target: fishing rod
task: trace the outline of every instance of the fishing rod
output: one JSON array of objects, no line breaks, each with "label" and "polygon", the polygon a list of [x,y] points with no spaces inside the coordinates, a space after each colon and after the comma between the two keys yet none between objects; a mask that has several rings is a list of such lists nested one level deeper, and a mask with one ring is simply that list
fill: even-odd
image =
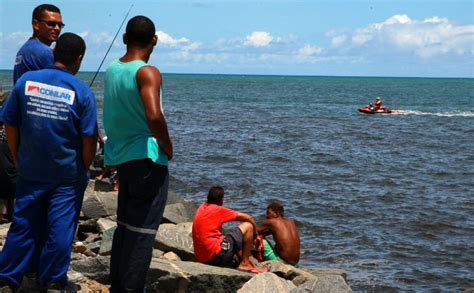
[{"label": "fishing rod", "polygon": [[89,86],[91,89],[93,82],[94,84],[95,79],[99,72],[101,67],[103,64],[112,46],[122,27],[130,12],[133,7],[133,5],[132,3],[121,24],[114,37],[109,47],[100,64]]}]

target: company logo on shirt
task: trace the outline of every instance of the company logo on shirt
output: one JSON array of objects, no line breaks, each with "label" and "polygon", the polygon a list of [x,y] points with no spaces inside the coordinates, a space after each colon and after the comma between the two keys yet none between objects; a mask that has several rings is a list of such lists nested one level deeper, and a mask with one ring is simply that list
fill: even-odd
[{"label": "company logo on shirt", "polygon": [[40,92],[40,88],[39,86],[35,86],[31,85],[27,87],[27,92],[36,91],[39,93]]},{"label": "company logo on shirt", "polygon": [[43,83],[31,81],[27,81],[25,88],[25,95],[41,98],[54,101],[63,102],[72,105],[74,102],[75,96],[75,92],[71,90],[64,88],[50,85]]}]

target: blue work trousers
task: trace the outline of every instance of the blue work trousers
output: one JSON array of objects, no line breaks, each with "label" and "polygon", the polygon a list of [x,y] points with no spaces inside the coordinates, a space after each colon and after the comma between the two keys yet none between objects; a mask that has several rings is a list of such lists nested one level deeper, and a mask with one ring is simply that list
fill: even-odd
[{"label": "blue work trousers", "polygon": [[163,214],[167,199],[169,175],[167,166],[157,164],[148,159],[130,161],[117,166],[119,185],[117,215],[117,228],[114,233],[112,248],[110,274],[109,278],[111,285],[110,292],[144,292],[146,276],[151,261],[154,241]]},{"label": "blue work trousers", "polygon": [[16,198],[12,223],[8,232],[4,247],[0,255],[0,278],[8,281],[19,287],[26,272],[37,272],[39,284],[42,287],[51,282],[57,283],[63,286],[67,286],[67,272],[70,261],[72,243],[82,203],[84,193],[88,180],[87,175],[75,182],[41,182],[28,180],[21,177],[17,178]]}]

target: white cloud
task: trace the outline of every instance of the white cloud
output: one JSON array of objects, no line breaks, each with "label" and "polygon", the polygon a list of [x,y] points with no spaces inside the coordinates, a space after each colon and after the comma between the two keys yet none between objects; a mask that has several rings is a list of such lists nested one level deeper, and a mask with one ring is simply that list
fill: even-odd
[{"label": "white cloud", "polygon": [[320,54],[323,50],[322,48],[316,47],[309,45],[305,45],[305,46],[298,50],[298,55],[305,56],[310,56],[318,54]]},{"label": "white cloud", "polygon": [[331,41],[331,47],[335,48],[339,47],[344,44],[345,40],[346,42],[347,36],[345,35],[337,35],[339,36],[334,36]]},{"label": "white cloud", "polygon": [[264,47],[269,45],[271,41],[275,38],[272,36],[267,32],[262,32],[256,31],[246,37],[246,41],[244,43],[245,45],[249,45],[257,47]]},{"label": "white cloud", "polygon": [[156,33],[158,37],[158,43],[160,43],[168,46],[175,47],[179,45],[179,44],[188,43],[190,42],[190,40],[184,37],[177,39],[174,38],[168,34],[162,31],[159,31]]},{"label": "white cloud", "polygon": [[387,54],[397,51],[409,54],[414,54],[422,58],[428,58],[440,55],[453,54],[474,54],[474,25],[457,25],[452,23],[446,18],[441,18],[436,16],[422,20],[413,20],[406,15],[395,15],[382,22],[371,24],[364,28],[359,29],[354,32],[351,38],[352,49],[363,46],[371,52],[376,51],[377,46],[387,51]]}]

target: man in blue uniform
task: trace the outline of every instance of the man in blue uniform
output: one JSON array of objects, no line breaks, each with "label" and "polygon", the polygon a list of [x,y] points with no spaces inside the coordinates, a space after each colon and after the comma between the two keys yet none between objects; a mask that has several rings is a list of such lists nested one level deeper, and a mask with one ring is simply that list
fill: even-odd
[{"label": "man in blue uniform", "polygon": [[128,51],[119,59],[112,62],[107,69],[105,77],[104,98],[104,127],[108,138],[105,144],[105,165],[116,166],[120,182],[118,196],[117,221],[118,226],[114,234],[111,259],[111,269],[110,274],[111,292],[144,292],[145,279],[152,256],[152,249],[156,233],[161,221],[167,198],[168,186],[168,160],[172,158],[173,150],[161,104],[161,75],[158,69],[147,64],[157,40],[155,26],[151,20],[143,16],[135,16],[128,22],[123,39]]},{"label": "man in blue uniform", "polygon": [[91,89],[73,75],[78,72],[85,50],[85,44],[82,38],[72,33],[65,33],[58,39],[54,52],[55,65],[44,69],[25,73],[16,83],[0,114],[0,120],[5,124],[9,147],[17,166],[18,176],[13,219],[0,258],[0,284],[16,288],[20,285],[25,272],[37,271],[39,286],[60,289],[67,285],[67,272],[70,261],[71,246],[84,192],[88,182],[87,171],[95,153],[97,137],[97,123],[95,97]]},{"label": "man in blue uniform", "polygon": [[46,67],[54,64],[53,53],[49,46],[58,39],[61,30],[64,26],[59,8],[53,5],[47,4],[43,4],[36,7],[33,12],[32,18],[33,36],[21,47],[16,56],[13,79],[15,84],[20,77],[26,72],[46,68]]}]

